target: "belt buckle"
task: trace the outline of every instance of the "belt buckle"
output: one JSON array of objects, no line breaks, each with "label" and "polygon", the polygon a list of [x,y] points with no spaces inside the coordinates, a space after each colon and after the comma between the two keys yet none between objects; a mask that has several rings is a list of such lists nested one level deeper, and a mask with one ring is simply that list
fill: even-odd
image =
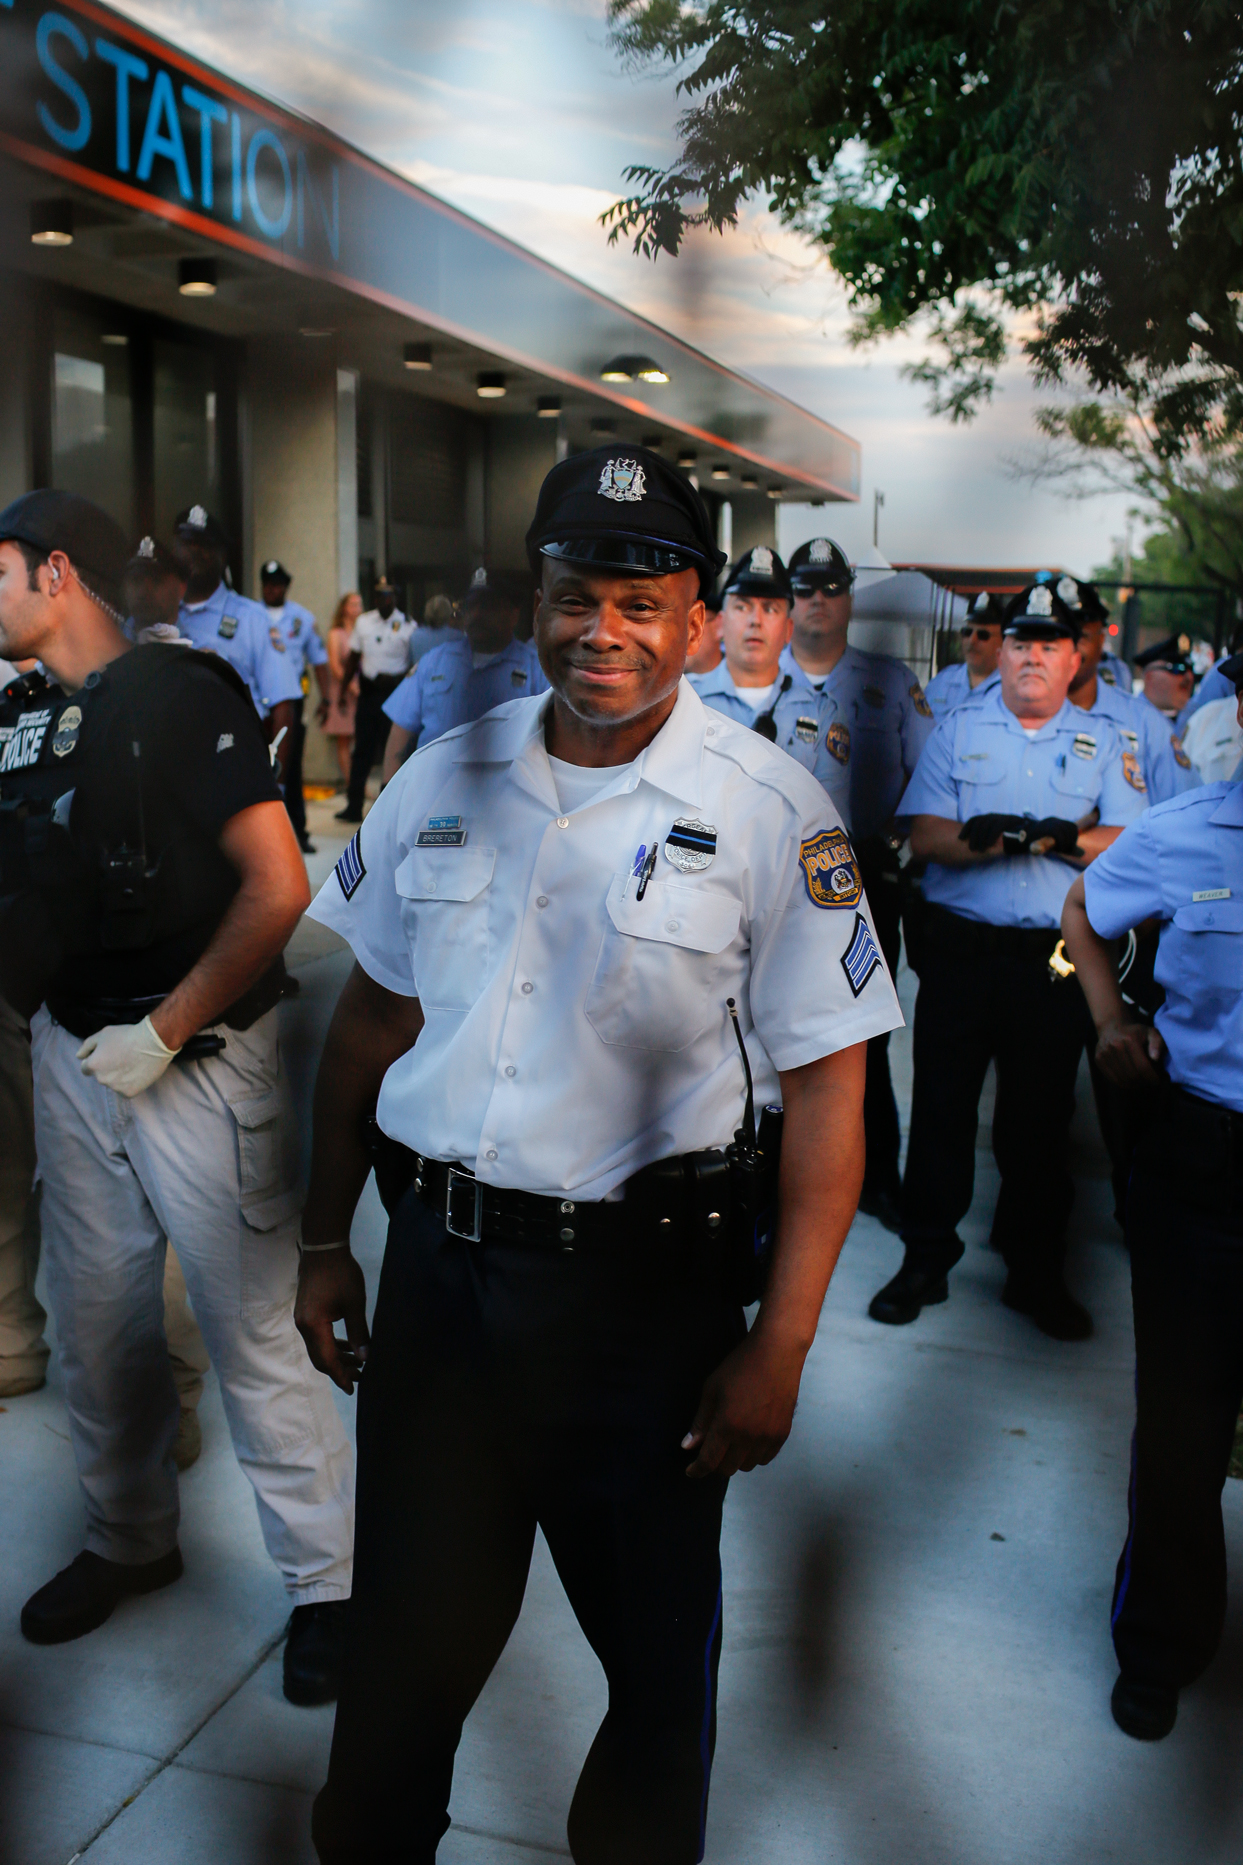
[{"label": "belt buckle", "polygon": [[[482,1186],[475,1176],[454,1167],[448,1167],[445,1213],[446,1229],[450,1234],[476,1243],[481,1240],[482,1201]],[[460,1228],[460,1221],[468,1210],[470,1214],[469,1228]]]}]

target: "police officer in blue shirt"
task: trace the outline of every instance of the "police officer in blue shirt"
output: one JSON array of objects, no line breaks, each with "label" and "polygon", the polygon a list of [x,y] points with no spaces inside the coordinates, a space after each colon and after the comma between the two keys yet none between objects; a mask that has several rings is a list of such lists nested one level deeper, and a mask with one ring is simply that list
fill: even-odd
[{"label": "police officer in blue shirt", "polygon": [[845,766],[835,754],[831,723],[839,708],[831,694],[794,690],[794,675],[781,666],[781,656],[790,638],[792,596],[787,569],[776,551],[759,545],[745,552],[727,573],[721,596],[722,662],[709,673],[688,676],[703,702],[777,743],[817,778],[849,827],[849,781]]},{"label": "police officer in blue shirt", "polygon": [[[1210,668],[1201,681],[1193,697],[1183,710],[1181,729],[1185,730],[1188,720],[1207,703],[1229,697],[1234,698],[1234,687],[1223,671],[1227,662],[1223,661]],[[1229,639],[1229,654],[1232,658],[1243,651],[1243,628],[1237,628]]]},{"label": "police officer in blue shirt", "polygon": [[[1136,1739],[1159,1739],[1174,1726],[1179,1690],[1199,1677],[1217,1649],[1227,1605],[1221,1498],[1243,1392],[1243,784],[1210,783],[1152,808],[1123,834],[1069,891],[1062,918],[1065,939],[1098,1033],[1098,1062],[1117,1084],[1147,1099],[1145,1128],[1136,1149],[1126,1214],[1135,1321],[1137,1418],[1133,1441],[1129,1532],[1118,1564],[1111,1621],[1120,1671],[1111,1702],[1117,1724]],[[1155,974],[1166,995],[1153,1027],[1130,1018],[1119,991],[1112,942],[1149,917],[1162,922]],[[1223,673],[1237,685],[1243,720],[1243,654],[1224,662]]]},{"label": "police officer in blue shirt", "polygon": [[1188,719],[1195,685],[1195,669],[1191,654],[1191,640],[1186,634],[1177,634],[1160,641],[1134,657],[1134,664],[1141,672],[1144,692],[1136,698],[1169,722],[1180,740]]},{"label": "police officer in blue shirt", "polygon": [[463,631],[426,654],[385,700],[383,710],[390,723],[382,773],[387,783],[411,751],[509,701],[549,690],[533,644],[515,637],[529,587],[516,578],[481,567],[476,570],[460,612]]},{"label": "police officer in blue shirt", "polygon": [[[822,741],[849,779],[849,808],[843,815],[853,839],[887,965],[896,974],[901,940],[900,848],[902,836],[894,822],[897,806],[934,724],[931,709],[912,670],[894,657],[861,651],[848,643],[854,573],[843,550],[829,538],[819,537],[799,546],[789,564],[794,603],[792,640],[781,659],[782,673],[791,675],[793,696],[801,708],[832,701],[838,710],[822,724]],[[867,1170],[859,1208],[896,1230],[898,1223],[900,1128],[889,1068],[887,1034],[869,1043],[865,1119],[867,1134]]]},{"label": "police officer in blue shirt", "polygon": [[177,618],[181,633],[198,647],[209,649],[230,663],[244,678],[260,716],[267,721],[269,738],[285,732],[277,752],[277,775],[284,778],[284,756],[301,692],[300,680],[292,667],[289,655],[273,646],[264,608],[228,587],[224,579],[229,546],[222,526],[202,505],[194,505],[179,514],[174,529],[186,555],[189,571],[186,593]]},{"label": "police officer in blue shirt", "polygon": [[1098,598],[1094,605],[1090,588],[1066,576],[1056,584],[1057,593],[1078,616],[1080,666],[1072,681],[1068,698],[1091,718],[1106,718],[1114,725],[1124,749],[1124,773],[1133,787],[1145,793],[1149,804],[1162,801],[1198,785],[1201,781],[1170,722],[1157,708],[1115,685],[1108,684],[1102,672],[1105,638],[1105,614]]},{"label": "police officer in blue shirt", "polygon": [[925,698],[938,722],[967,699],[984,694],[998,683],[997,665],[1000,653],[1005,604],[992,592],[982,591],[973,596],[960,631],[964,660],[944,666],[925,687]]},{"label": "police officer in blue shirt", "polygon": [[1078,618],[1046,584],[1015,597],[1005,626],[998,689],[952,713],[933,733],[900,807],[911,820],[912,855],[928,863],[914,1038],[914,1081],[909,1145],[902,1199],[903,1266],[869,1306],[874,1319],[895,1325],[915,1321],[923,1305],[947,1299],[947,1273],[964,1251],[955,1229],[972,1204],[979,1095],[990,1059],[998,1071],[992,1147],[1003,1179],[992,1231],[1010,1270],[1002,1299],[1055,1339],[1086,1339],[1092,1320],[1063,1284],[1065,1230],[1074,1194],[1067,1152],[1075,1078],[1083,1043],[1084,1007],[1075,983],[1050,976],[1063,901],[1076,869],[1095,858],[1145,807],[1146,797],[1126,779],[1121,744],[1107,720],[1090,734],[1066,696],[1078,662]]},{"label": "police officer in blue shirt", "polygon": [[272,647],[287,654],[300,686],[300,697],[294,707],[294,719],[288,735],[284,761],[286,807],[303,853],[315,853],[307,835],[302,769],[305,740],[304,708],[313,669],[320,691],[318,714],[321,724],[326,716],[330,691],[327,668],[327,649],[317,630],[313,613],[287,596],[292,576],[276,558],[263,563],[260,573],[261,592]]}]

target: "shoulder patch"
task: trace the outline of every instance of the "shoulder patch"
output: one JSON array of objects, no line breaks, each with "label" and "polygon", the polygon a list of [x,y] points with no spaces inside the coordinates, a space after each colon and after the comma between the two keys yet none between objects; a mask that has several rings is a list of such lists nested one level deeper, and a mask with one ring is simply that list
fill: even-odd
[{"label": "shoulder patch", "polygon": [[849,727],[843,722],[838,721],[830,725],[825,733],[825,744],[832,757],[840,764],[844,766],[849,762],[851,745]]},{"label": "shoulder patch", "polygon": [[863,895],[862,877],[848,835],[843,828],[828,829],[801,844],[799,856],[808,897],[815,906],[822,908],[848,908],[857,906]]},{"label": "shoulder patch", "polygon": [[361,852],[361,831],[357,830],[336,865],[335,872],[343,894],[348,902],[365,877],[366,871]]},{"label": "shoulder patch", "polygon": [[928,718],[933,717],[932,709],[928,702],[924,692],[918,681],[913,681],[909,690],[912,703],[916,711],[920,716]]},{"label": "shoulder patch", "polygon": [[840,961],[853,996],[857,999],[872,976],[881,966],[881,958],[867,923],[862,914],[856,912],[851,939]]},{"label": "shoulder patch", "polygon": [[1177,764],[1184,769],[1191,769],[1191,761],[1183,747],[1183,742],[1180,736],[1176,734],[1171,734],[1171,748]]},{"label": "shoulder patch", "polygon": [[1147,785],[1143,776],[1138,759],[1135,753],[1129,750],[1122,753],[1122,768],[1124,777],[1129,786],[1138,792],[1147,793]]}]

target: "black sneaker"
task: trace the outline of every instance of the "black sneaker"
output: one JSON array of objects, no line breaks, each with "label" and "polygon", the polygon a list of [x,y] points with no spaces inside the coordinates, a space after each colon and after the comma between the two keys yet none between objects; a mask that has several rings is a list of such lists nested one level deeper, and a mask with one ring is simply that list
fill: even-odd
[{"label": "black sneaker", "polygon": [[21,1631],[28,1640],[42,1646],[66,1642],[91,1632],[106,1621],[123,1598],[147,1594],[171,1584],[182,1576],[183,1564],[179,1549],[175,1548],[155,1561],[136,1565],[111,1562],[87,1550],[28,1599],[21,1613]]},{"label": "black sneaker", "polygon": [[317,847],[307,836],[300,839],[300,847],[302,852],[307,855],[315,855],[317,852]]},{"label": "black sneaker", "polygon": [[334,815],[334,820],[341,822],[353,824],[361,824],[363,818],[361,813],[351,811],[348,807]]},{"label": "black sneaker", "polygon": [[1148,1741],[1160,1740],[1170,1733],[1176,1721],[1178,1702],[1178,1690],[1172,1687],[1131,1678],[1122,1673],[1116,1681],[1111,1698],[1111,1709],[1114,1720],[1125,1733],[1137,1740]]},{"label": "black sneaker", "polygon": [[292,1612],[283,1663],[283,1688],[286,1699],[300,1706],[314,1706],[334,1701],[338,1694],[344,1645],[344,1623],[348,1601],[332,1601],[296,1606]]}]

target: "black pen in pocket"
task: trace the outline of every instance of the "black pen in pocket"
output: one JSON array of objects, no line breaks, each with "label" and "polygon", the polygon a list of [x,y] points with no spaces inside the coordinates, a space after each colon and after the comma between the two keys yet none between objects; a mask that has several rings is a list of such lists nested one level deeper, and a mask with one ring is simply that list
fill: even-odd
[{"label": "black pen in pocket", "polygon": [[639,876],[639,884],[635,895],[638,900],[643,899],[654,869],[658,851],[658,843],[653,842],[641,869]]}]

